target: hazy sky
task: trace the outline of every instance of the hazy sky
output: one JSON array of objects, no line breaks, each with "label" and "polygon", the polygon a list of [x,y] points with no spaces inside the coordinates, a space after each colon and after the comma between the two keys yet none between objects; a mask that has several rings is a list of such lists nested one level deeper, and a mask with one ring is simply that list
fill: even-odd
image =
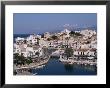
[{"label": "hazy sky", "polygon": [[78,27],[83,27],[97,25],[97,14],[93,13],[14,13],[14,21],[13,25],[14,29],[12,30],[14,30],[14,34],[25,34],[38,33],[42,33],[47,31],[60,30],[58,29],[63,30],[65,23],[67,26]]}]

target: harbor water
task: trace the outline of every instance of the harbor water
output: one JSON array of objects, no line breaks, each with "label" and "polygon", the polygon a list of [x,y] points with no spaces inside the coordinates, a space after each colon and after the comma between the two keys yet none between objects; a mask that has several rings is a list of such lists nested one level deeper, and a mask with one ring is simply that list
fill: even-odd
[{"label": "harbor water", "polygon": [[42,68],[33,69],[32,72],[33,74],[40,75],[97,75],[97,69],[96,65],[87,65],[75,64],[71,64],[73,65],[63,63],[59,61],[59,58],[51,58],[46,65]]}]

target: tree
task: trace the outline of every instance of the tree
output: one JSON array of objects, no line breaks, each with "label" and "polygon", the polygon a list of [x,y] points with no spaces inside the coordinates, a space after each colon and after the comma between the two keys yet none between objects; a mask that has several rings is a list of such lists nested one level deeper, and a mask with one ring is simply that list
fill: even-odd
[{"label": "tree", "polygon": [[25,64],[29,64],[28,65],[33,62],[31,59],[27,59],[25,62],[27,63]]},{"label": "tree", "polygon": [[73,56],[73,49],[71,48],[67,48],[65,49],[65,53],[67,57],[68,60],[68,56],[69,57]]},{"label": "tree", "polygon": [[52,38],[47,38],[47,41],[50,41],[51,39]]},{"label": "tree", "polygon": [[71,35],[69,36],[74,36],[75,34],[74,30],[73,32],[72,30],[69,34]]},{"label": "tree", "polygon": [[54,34],[51,38],[54,40],[57,40],[59,38],[55,35]]},{"label": "tree", "polygon": [[17,53],[15,53],[13,57],[14,57],[14,64],[18,64],[19,58],[19,54]]},{"label": "tree", "polygon": [[15,53],[14,56],[14,64],[18,64],[16,65],[20,64],[20,65],[25,63],[25,58],[22,53],[20,56],[18,53]]},{"label": "tree", "polygon": [[25,64],[25,57],[21,54],[18,58],[19,64]]},{"label": "tree", "polygon": [[68,34],[70,34],[70,36],[81,36],[83,35],[77,32],[72,31]]}]

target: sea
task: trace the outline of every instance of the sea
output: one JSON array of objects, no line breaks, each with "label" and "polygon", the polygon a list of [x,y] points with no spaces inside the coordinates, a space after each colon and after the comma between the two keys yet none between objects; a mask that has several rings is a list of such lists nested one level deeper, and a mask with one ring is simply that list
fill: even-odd
[{"label": "sea", "polygon": [[[32,74],[41,75],[97,75],[97,66],[95,65],[88,65],[74,64],[71,65],[62,63],[63,62],[60,62],[58,57],[53,57],[55,58],[50,58],[47,64],[44,64],[46,65],[42,68],[32,69]],[[15,34],[14,37],[14,41],[15,39],[15,38],[20,37],[25,38],[29,36],[31,34]]]},{"label": "sea", "polygon": [[88,65],[74,64],[70,65],[72,64],[65,64],[59,61],[59,58],[51,58],[46,65],[42,68],[33,69],[32,72],[33,74],[40,75],[97,75],[97,66],[95,65]]}]

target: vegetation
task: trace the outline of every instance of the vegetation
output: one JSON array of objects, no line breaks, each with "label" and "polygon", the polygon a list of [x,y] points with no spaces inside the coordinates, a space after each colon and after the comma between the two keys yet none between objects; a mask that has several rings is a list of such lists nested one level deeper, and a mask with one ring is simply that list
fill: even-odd
[{"label": "vegetation", "polygon": [[65,45],[61,45],[61,48],[65,48]]},{"label": "vegetation", "polygon": [[22,54],[20,55],[17,53],[15,53],[14,56],[14,64],[19,65],[29,64],[32,63],[32,58],[28,58],[26,59]]},{"label": "vegetation", "polygon": [[59,38],[55,35],[54,34],[51,38],[54,40],[57,40]]},{"label": "vegetation", "polygon": [[24,62],[29,65],[29,64],[33,62],[32,59],[28,59]]},{"label": "vegetation", "polygon": [[65,53],[67,57],[68,60],[68,56],[69,57],[73,56],[73,49],[71,48],[67,48],[65,49]]},{"label": "vegetation", "polygon": [[20,65],[24,64],[22,65],[26,64],[24,63],[25,61],[25,57],[21,54],[20,56],[17,52],[15,55],[14,53],[14,63],[18,65],[18,64]]},{"label": "vegetation", "polygon": [[81,36],[83,35],[77,32],[71,31],[70,34],[70,36]]},{"label": "vegetation", "polygon": [[47,38],[47,41],[50,41],[51,39],[52,38]]}]

